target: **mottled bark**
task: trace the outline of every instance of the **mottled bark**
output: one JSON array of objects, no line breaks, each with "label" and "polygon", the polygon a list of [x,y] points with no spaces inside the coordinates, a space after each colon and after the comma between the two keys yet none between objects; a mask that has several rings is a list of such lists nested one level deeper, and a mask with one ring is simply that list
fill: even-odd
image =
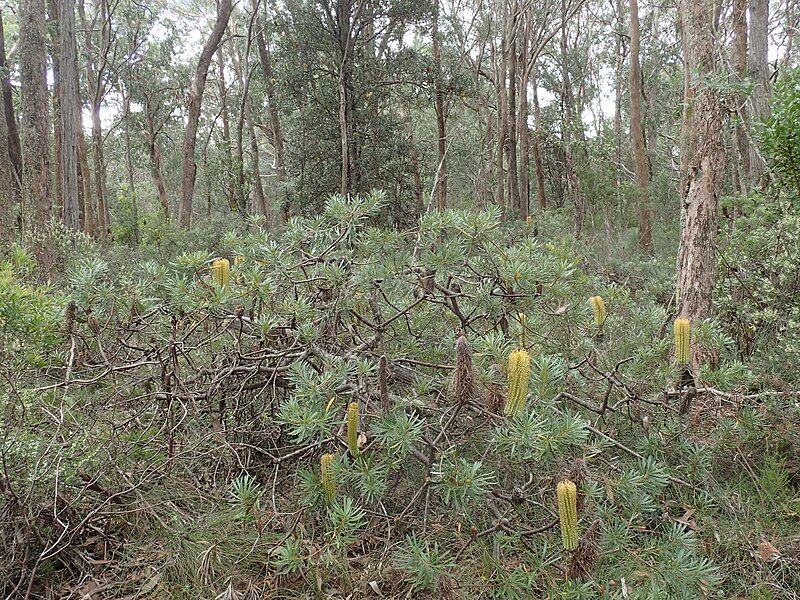
[{"label": "mottled bark", "polygon": [[60,168],[63,214],[63,222],[68,229],[80,230],[78,185],[78,129],[80,118],[79,106],[80,100],[77,84],[77,64],[75,22],[75,0],[59,0],[59,33],[60,75],[59,94],[61,137]]},{"label": "mottled bark", "polygon": [[[755,125],[765,121],[770,115],[769,101],[770,93],[768,50],[769,0],[750,0],[750,17],[749,40],[748,69],[753,86],[749,102],[751,122]],[[767,185],[768,173],[764,160],[755,145],[750,145],[750,182],[753,187],[763,188]]]},{"label": "mottled bark", "polygon": [[19,17],[20,37],[21,124],[20,131],[24,149],[23,156],[22,190],[23,216],[27,231],[33,234],[34,251],[41,267],[49,268],[52,257],[50,242],[46,233],[46,227],[51,218],[50,175],[47,92],[47,49],[45,31],[45,0],[21,0]]},{"label": "mottled bark", "polygon": [[[678,258],[677,291],[678,315],[696,324],[711,315],[716,266],[716,238],[718,222],[718,187],[724,172],[725,155],[722,134],[723,117],[718,90],[704,83],[713,75],[716,64],[713,0],[682,0],[682,13],[688,65],[691,74],[689,84],[692,108],[686,129],[689,133],[688,147],[691,153],[686,162],[685,186],[682,196],[683,215]],[[707,358],[705,354],[697,349],[693,354],[694,367]]]},{"label": "mottled bark", "polygon": [[8,150],[8,130],[5,118],[0,118],[0,257],[14,240],[14,220],[13,216],[14,208],[12,185],[12,166]]}]

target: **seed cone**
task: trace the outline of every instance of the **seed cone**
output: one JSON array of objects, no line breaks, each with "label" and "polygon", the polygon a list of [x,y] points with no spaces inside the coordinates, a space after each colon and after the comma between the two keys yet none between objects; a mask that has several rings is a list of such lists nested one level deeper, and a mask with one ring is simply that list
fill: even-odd
[{"label": "seed cone", "polygon": [[212,276],[216,284],[220,286],[228,285],[230,278],[230,260],[223,258],[217,258],[212,263]]},{"label": "seed cone", "polygon": [[600,296],[593,296],[589,298],[589,302],[593,311],[595,326],[600,327],[603,325],[607,317],[607,311],[604,299]]},{"label": "seed cone", "polygon": [[68,334],[72,334],[75,332],[75,328],[77,311],[77,306],[74,300],[70,300],[67,305],[65,311],[65,329]]},{"label": "seed cone", "polygon": [[332,465],[334,460],[334,454],[323,454],[320,459],[321,482],[325,492],[326,499],[331,503],[335,499],[336,489],[336,483]]},{"label": "seed cone", "polygon": [[575,484],[567,479],[557,484],[557,500],[563,545],[566,550],[572,551],[578,549],[578,530],[577,507],[577,489]]},{"label": "seed cone", "polygon": [[466,403],[473,397],[474,391],[474,375],[472,355],[472,349],[466,337],[462,335],[458,339],[456,343],[456,367],[454,379],[454,391],[456,401],[460,404]]},{"label": "seed cone", "polygon": [[691,328],[689,319],[676,319],[674,323],[674,331],[675,351],[676,361],[681,365],[685,365],[689,364],[690,358],[690,350]]},{"label": "seed cone", "polygon": [[347,442],[350,453],[354,458],[359,454],[358,441],[359,408],[358,402],[352,402],[348,405],[347,414]]},{"label": "seed cone", "polygon": [[504,409],[506,415],[512,416],[518,413],[524,406],[527,394],[530,375],[531,373],[531,359],[529,354],[524,348],[519,348],[512,351],[509,356],[508,363],[508,394]]}]

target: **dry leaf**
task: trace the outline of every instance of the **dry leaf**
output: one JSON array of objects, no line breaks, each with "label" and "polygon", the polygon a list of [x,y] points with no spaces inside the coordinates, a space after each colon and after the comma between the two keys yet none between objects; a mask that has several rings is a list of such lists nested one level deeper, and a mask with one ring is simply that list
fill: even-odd
[{"label": "dry leaf", "polygon": [[770,541],[764,540],[758,546],[759,555],[762,560],[767,561],[780,557],[780,553]]}]

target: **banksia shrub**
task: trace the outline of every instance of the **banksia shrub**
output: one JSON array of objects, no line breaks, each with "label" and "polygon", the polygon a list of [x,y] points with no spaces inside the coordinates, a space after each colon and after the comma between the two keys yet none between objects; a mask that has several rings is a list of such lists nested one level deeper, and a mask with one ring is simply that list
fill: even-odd
[{"label": "banksia shrub", "polygon": [[578,546],[577,494],[577,488],[575,484],[567,479],[557,484],[557,500],[563,545],[566,550],[576,550]]},{"label": "banksia shrub", "polygon": [[518,413],[524,406],[527,394],[531,369],[531,359],[529,353],[523,348],[519,348],[512,351],[509,356],[508,363],[508,393],[504,409],[506,415],[512,416]]},{"label": "banksia shrub", "polygon": [[468,401],[472,398],[474,391],[474,374],[472,356],[472,349],[466,337],[462,335],[458,339],[456,343],[456,369],[454,379],[454,391],[456,401],[461,404]]},{"label": "banksia shrub", "polygon": [[229,284],[230,274],[230,260],[223,258],[217,258],[212,263],[212,273],[213,279],[217,285],[222,286]]},{"label": "banksia shrub", "polygon": [[687,365],[690,360],[690,346],[691,328],[689,319],[676,319],[674,323],[675,357],[679,365]]},{"label": "banksia shrub", "polygon": [[347,414],[347,442],[350,453],[353,457],[357,456],[359,454],[358,441],[359,406],[357,402],[352,402],[348,405]]},{"label": "banksia shrub", "polygon": [[336,491],[336,485],[335,476],[333,472],[333,468],[334,454],[323,454],[320,459],[320,469],[322,486],[325,492],[326,499],[330,502],[334,502]]},{"label": "banksia shrub", "polygon": [[605,303],[601,296],[593,296],[589,298],[589,302],[593,311],[595,326],[600,327],[604,324],[607,316],[607,311]]}]

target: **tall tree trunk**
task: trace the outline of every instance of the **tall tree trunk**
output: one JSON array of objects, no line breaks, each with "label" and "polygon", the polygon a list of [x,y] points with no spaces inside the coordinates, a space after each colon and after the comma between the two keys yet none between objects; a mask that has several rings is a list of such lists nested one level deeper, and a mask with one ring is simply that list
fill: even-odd
[{"label": "tall tree trunk", "polygon": [[412,179],[414,184],[415,207],[417,215],[421,215],[425,209],[424,194],[420,169],[415,143],[413,124],[410,112],[407,106],[401,104],[399,108],[399,114],[403,121],[406,131],[408,144],[411,149],[409,155]]},{"label": "tall tree trunk", "polygon": [[179,225],[187,230],[191,225],[194,191],[196,181],[197,167],[195,160],[195,153],[202,98],[206,83],[208,72],[212,58],[223,37],[232,9],[232,0],[220,0],[217,9],[217,14],[215,24],[209,37],[204,44],[190,88],[187,102],[188,118],[184,133],[184,137],[182,153],[182,194],[179,210]]},{"label": "tall tree trunk", "polygon": [[[76,125],[78,149],[79,180],[82,202],[82,228],[85,234],[92,236],[95,235],[97,223],[96,212],[95,206],[93,200],[91,172],[89,167],[88,154],[88,149],[84,133],[81,113],[82,105],[80,101],[76,109],[77,115],[77,121]],[[76,87],[80,89],[78,82],[79,75],[76,68]]]},{"label": "tall tree trunk", "polygon": [[437,127],[437,165],[435,178],[437,205],[440,211],[447,207],[447,192],[448,178],[446,160],[446,113],[443,88],[443,74],[441,60],[441,35],[439,29],[439,19],[440,7],[439,0],[436,1],[433,24],[432,39],[432,47],[434,66],[434,99]]},{"label": "tall tree trunk", "polygon": [[[732,23],[733,34],[732,65],[737,79],[740,83],[744,83],[747,76],[747,56],[748,52],[747,29],[747,20],[748,0],[734,0],[733,4]],[[736,147],[741,169],[738,173],[739,189],[741,193],[746,194],[749,188],[751,176],[750,170],[750,154],[748,134],[749,128],[749,114],[742,94],[737,94],[736,104],[739,108],[739,118],[736,128]]]},{"label": "tall tree trunk", "polygon": [[13,183],[12,166],[8,150],[8,129],[4,116],[0,114],[0,257],[9,248],[14,238],[14,194],[12,188]]},{"label": "tall tree trunk", "polygon": [[531,7],[527,6],[522,15],[523,21],[521,32],[521,50],[519,56],[519,62],[521,66],[519,86],[519,107],[517,117],[517,137],[519,148],[519,182],[518,186],[520,198],[520,218],[526,220],[530,211],[530,136],[528,122],[528,90],[531,68],[528,62],[528,41],[530,37]]},{"label": "tall tree trunk", "polygon": [[619,204],[621,198],[622,164],[622,105],[621,107],[623,76],[622,77],[625,50],[625,46],[622,33],[623,23],[623,5],[622,0],[615,0],[616,26],[619,30],[615,37],[615,101],[614,124],[615,154],[614,166],[616,199]]},{"label": "tall tree trunk", "polygon": [[13,91],[10,78],[10,70],[6,60],[4,30],[2,17],[3,9],[0,8],[0,91],[2,92],[3,114],[6,124],[8,153],[12,171],[12,202],[15,204],[19,202],[22,188],[22,162],[20,138],[13,101]]},{"label": "tall tree trunk", "polygon": [[[256,40],[262,72],[264,76],[270,126],[274,153],[275,167],[279,189],[276,195],[281,200],[280,211],[281,217],[284,223],[288,220],[290,213],[290,207],[286,183],[286,171],[284,153],[284,142],[282,128],[278,110],[276,89],[275,85],[276,81],[273,74],[270,51],[265,39],[263,23],[260,14],[257,18]],[[258,12],[258,0],[251,0],[254,14]]]},{"label": "tall tree trunk", "polygon": [[[77,4],[82,27],[84,31],[84,43],[86,58],[86,80],[92,126],[91,134],[94,175],[94,191],[96,199],[96,230],[101,240],[105,240],[109,232],[109,218],[106,183],[106,169],[103,145],[101,107],[105,93],[102,69],[97,65],[105,59],[103,55],[109,50],[110,29],[107,0],[100,0],[94,7],[97,12],[91,21],[87,20],[84,4],[84,0],[80,0]],[[99,45],[95,48],[94,27],[99,19],[100,25]]]},{"label": "tall tree trunk", "polygon": [[534,73],[533,82],[533,102],[534,122],[535,132],[533,140],[533,152],[537,186],[537,203],[540,211],[546,210],[547,206],[547,200],[545,192],[545,185],[544,170],[542,161],[541,140],[541,111],[538,96],[538,77]]},{"label": "tall tree trunk", "polygon": [[339,0],[336,4],[336,27],[338,35],[339,59],[338,87],[339,95],[339,120],[341,155],[341,179],[340,192],[343,196],[349,194],[354,186],[354,168],[355,142],[352,138],[354,128],[352,76],[353,60],[353,35],[350,17],[352,6],[352,0]]},{"label": "tall tree trunk", "polygon": [[247,126],[249,139],[251,158],[251,165],[254,188],[255,202],[255,206],[260,214],[266,217],[271,216],[267,206],[261,178],[260,167],[260,156],[257,139],[253,122],[252,108],[248,102]]},{"label": "tall tree trunk", "polygon": [[516,110],[517,94],[517,55],[518,23],[518,7],[515,3],[512,8],[507,25],[510,39],[508,50],[508,139],[507,149],[509,160],[509,202],[512,210],[522,214],[518,183],[517,156],[517,114]]},{"label": "tall tree trunk", "polygon": [[[724,172],[725,157],[722,136],[722,111],[718,90],[705,82],[713,76],[716,64],[713,0],[682,0],[682,18],[688,58],[687,65],[690,70],[689,89],[692,100],[689,122],[685,128],[690,132],[686,150],[691,154],[686,161],[688,170],[684,177],[686,183],[682,196],[683,217],[678,258],[677,288],[678,314],[696,324],[711,314],[715,274],[716,236],[718,221],[718,187]],[[704,360],[700,352],[694,351],[693,366]]]},{"label": "tall tree trunk", "polygon": [[233,163],[232,143],[231,140],[229,112],[227,102],[227,90],[224,70],[223,47],[221,44],[217,49],[216,53],[217,61],[217,83],[220,100],[220,114],[222,122],[222,139],[223,153],[225,161],[225,166],[223,170],[227,200],[232,211],[236,211],[238,204],[234,178],[232,177]]},{"label": "tall tree trunk", "polygon": [[146,100],[144,109],[145,117],[145,126],[144,135],[150,161],[150,169],[151,175],[165,222],[170,223],[170,211],[163,169],[163,156],[157,138],[158,133],[149,100]]},{"label": "tall tree trunk", "polygon": [[53,0],[48,0],[48,27],[51,39],[50,54],[52,61],[52,78],[53,82],[52,99],[54,162],[55,177],[52,194],[54,202],[53,211],[57,219],[62,219],[69,228],[64,214],[63,167],[63,121],[61,115],[61,58],[62,52],[60,40],[61,34],[60,4]]},{"label": "tall tree trunk", "polygon": [[250,80],[250,72],[248,59],[249,43],[243,57],[237,46],[233,59],[234,67],[241,93],[236,130],[236,143],[235,170],[236,178],[235,183],[238,213],[242,216],[246,216],[248,212],[248,196],[245,192],[244,149],[244,133],[246,116],[248,112]]},{"label": "tall tree trunk", "polygon": [[638,246],[643,252],[652,253],[653,249],[652,231],[650,213],[649,182],[649,170],[646,156],[642,109],[641,105],[642,97],[642,76],[640,62],[640,30],[637,0],[630,0],[630,88],[631,132],[632,151],[638,197]]},{"label": "tall tree trunk", "polygon": [[22,189],[23,214],[27,219],[27,230],[33,234],[35,253],[41,267],[49,269],[52,258],[51,244],[46,234],[46,227],[51,217],[50,176],[47,93],[47,49],[45,31],[45,0],[21,0],[19,20],[20,32],[20,69],[21,91],[21,137],[24,143]]},{"label": "tall tree trunk", "polygon": [[139,232],[138,209],[138,201],[135,180],[132,151],[130,126],[131,120],[130,114],[131,96],[129,88],[126,86],[124,93],[123,104],[123,115],[125,123],[124,135],[125,139],[125,156],[126,168],[128,179],[128,197],[130,201],[131,215],[131,219],[133,223],[133,228],[132,235],[134,244],[138,245],[140,239]]},{"label": "tall tree trunk", "polygon": [[80,115],[78,109],[80,102],[79,92],[77,88],[77,62],[75,16],[75,0],[59,0],[59,35],[60,72],[59,95],[61,133],[62,139],[60,157],[61,163],[60,173],[63,198],[63,219],[67,229],[80,230],[78,186],[78,135],[77,131]]},{"label": "tall tree trunk", "polygon": [[572,145],[572,136],[574,101],[569,70],[566,21],[567,17],[566,0],[561,0],[561,28],[562,94],[562,142],[564,147],[567,188],[567,195],[572,201],[574,209],[574,234],[576,239],[581,238],[586,209],[585,201],[581,192],[574,162],[574,153]]},{"label": "tall tree trunk", "polygon": [[[507,50],[506,20],[507,8],[505,0],[498,0],[502,5],[502,16],[500,20],[503,25],[499,54],[499,62],[496,66],[497,112],[498,125],[497,130],[497,136],[496,169],[497,173],[496,186],[496,202],[505,219],[506,214],[505,197],[505,149],[507,141],[506,79],[507,71],[507,64],[506,60]],[[498,58],[495,51],[495,63]]]},{"label": "tall tree trunk", "polygon": [[[750,98],[750,116],[752,124],[757,124],[766,120],[770,114],[769,104],[770,90],[768,56],[769,0],[750,0],[749,56],[748,61],[749,73],[754,85]],[[755,145],[750,146],[751,185],[762,188],[766,186],[768,173],[764,161]]]}]

